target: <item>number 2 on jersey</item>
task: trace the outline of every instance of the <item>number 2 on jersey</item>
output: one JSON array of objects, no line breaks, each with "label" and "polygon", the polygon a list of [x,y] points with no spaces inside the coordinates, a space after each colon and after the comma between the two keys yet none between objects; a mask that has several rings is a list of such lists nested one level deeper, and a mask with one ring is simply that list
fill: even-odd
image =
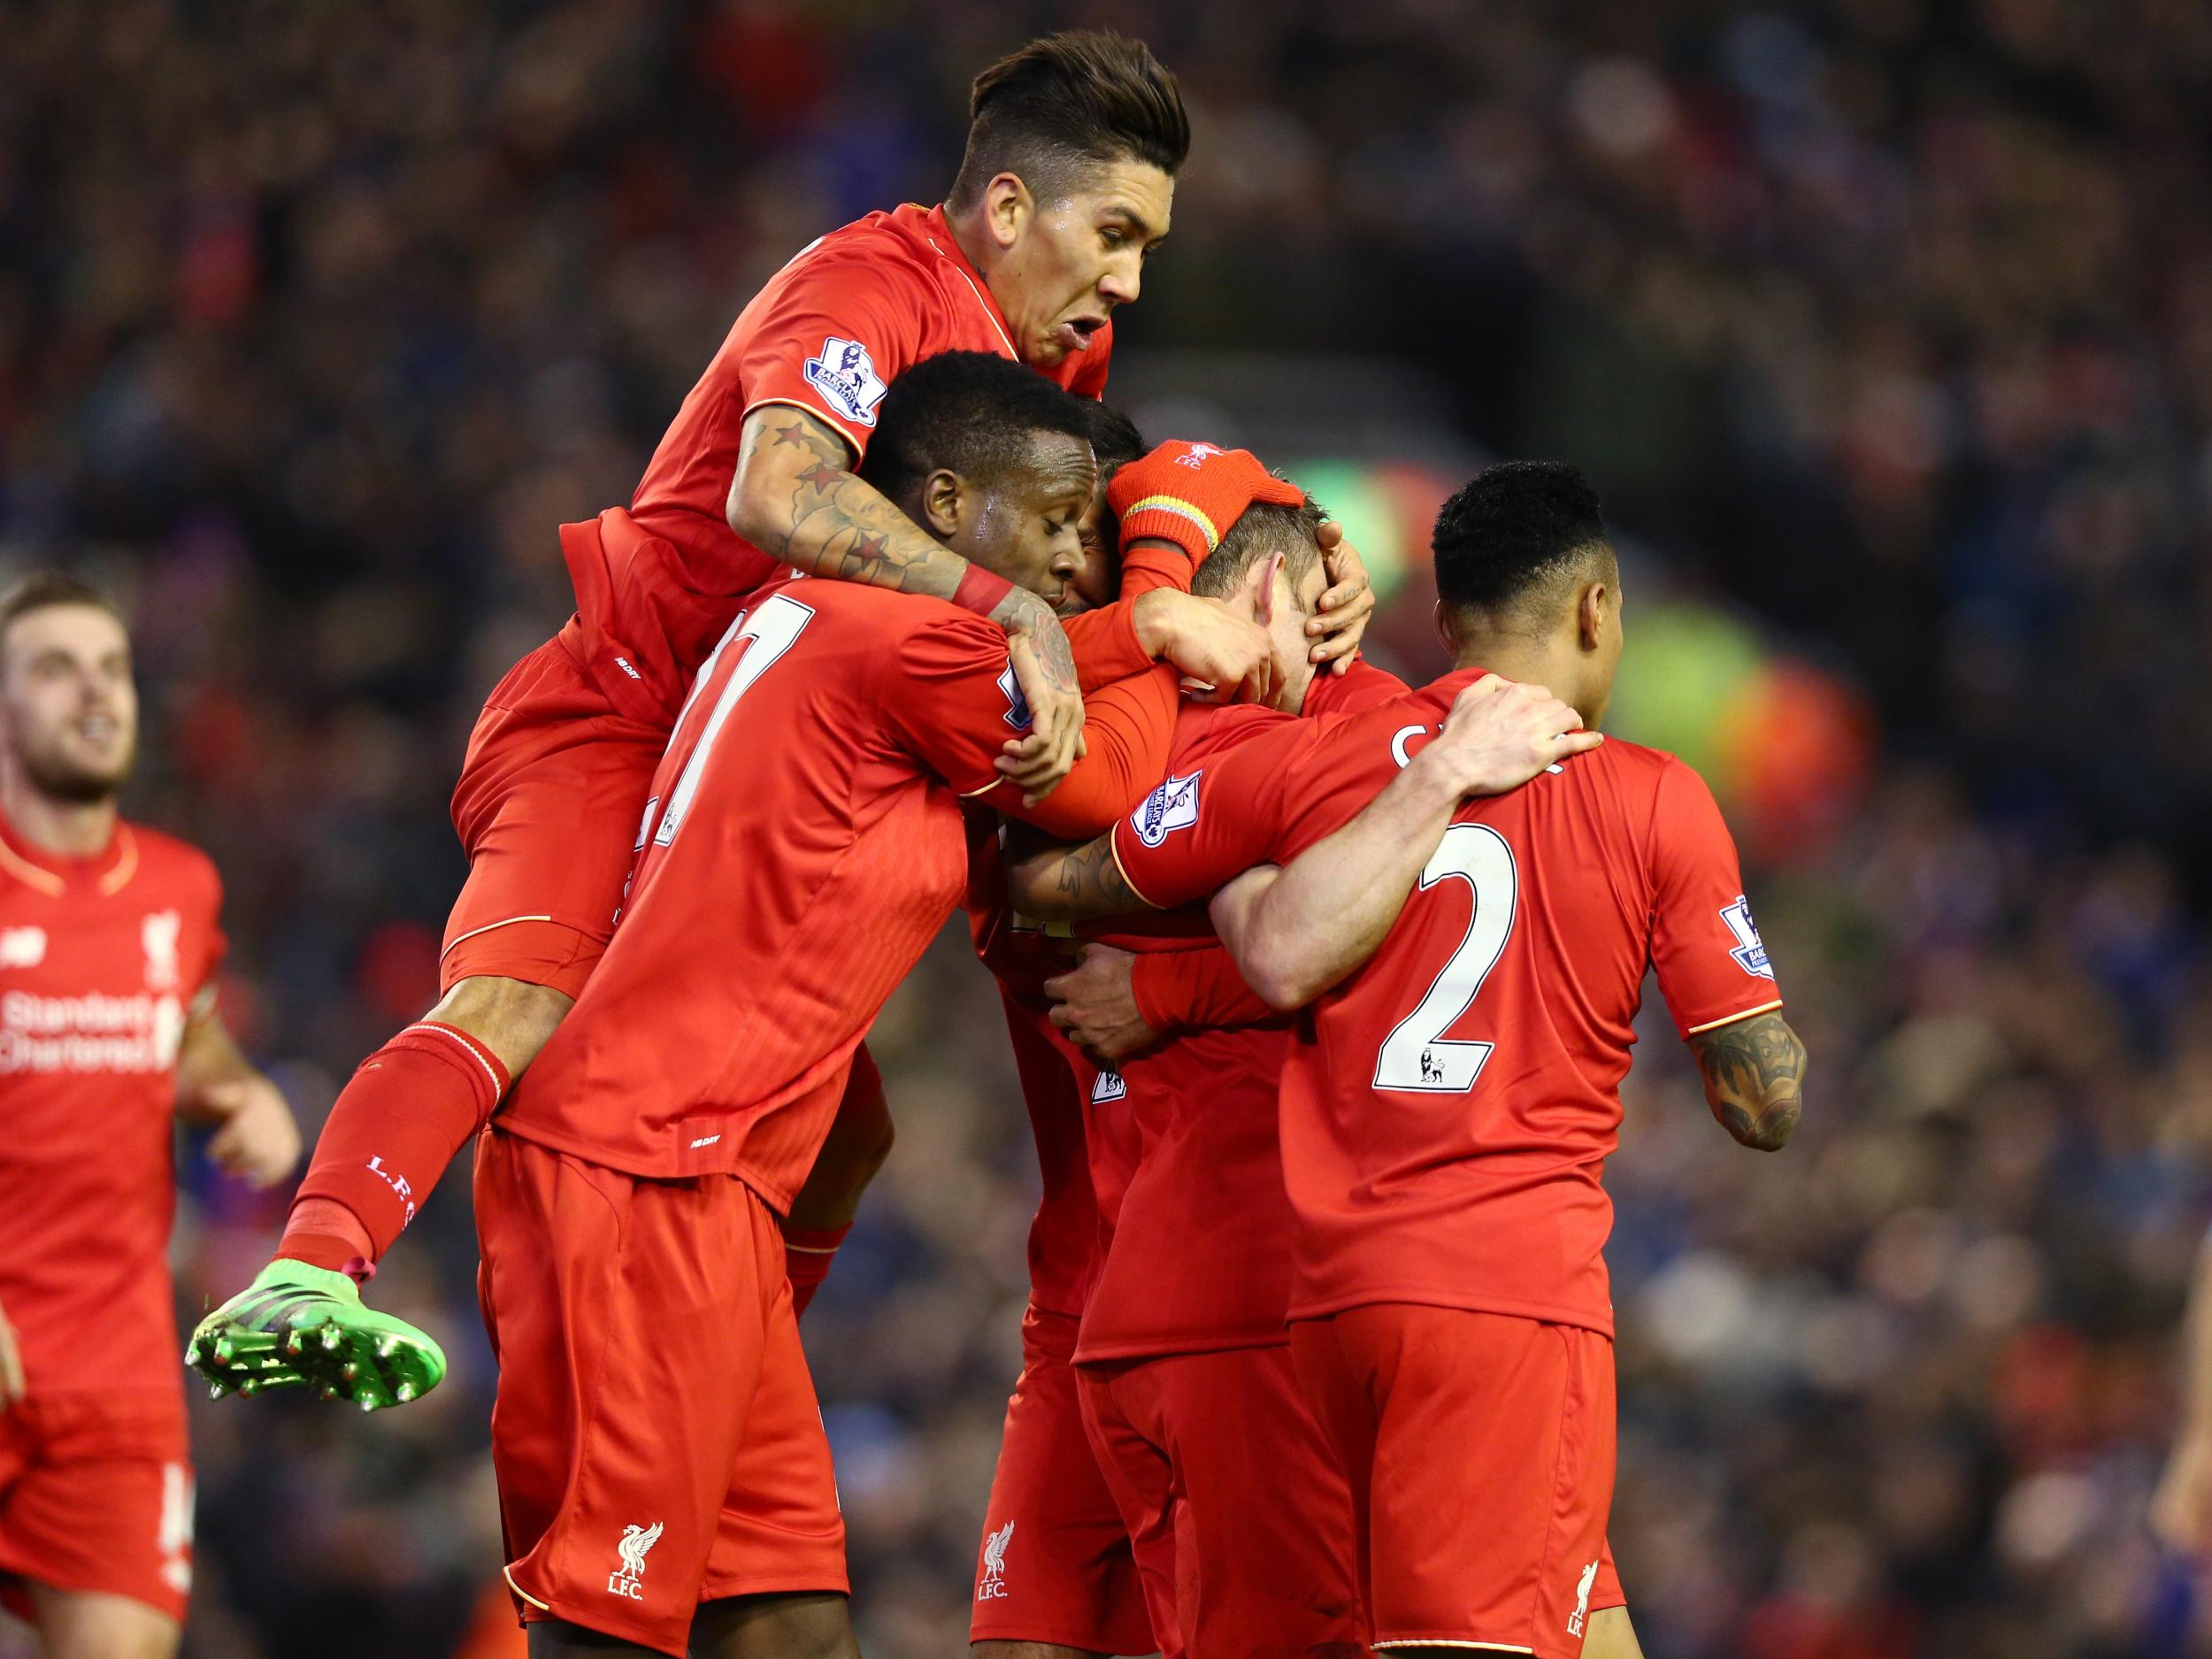
[{"label": "number 2 on jersey", "polygon": [[1414,1009],[1396,1025],[1379,1048],[1374,1079],[1375,1088],[1412,1092],[1463,1093],[1471,1090],[1495,1046],[1486,1041],[1444,1040],[1442,1035],[1471,1005],[1502,953],[1512,929],[1517,905],[1517,871],[1509,846],[1495,831],[1480,825],[1452,825],[1423,870],[1416,894],[1452,878],[1467,882],[1472,893],[1472,911],[1464,936]]},{"label": "number 2 on jersey", "polygon": [[[778,594],[736,619],[701,672],[675,729],[681,731],[691,703],[711,683],[726,651],[737,641],[746,641],[681,772],[651,839],[664,848],[672,842],[694,797],[711,749],[733,709],[761,675],[789,649],[815,614],[811,608],[787,595]],[[649,823],[653,806],[649,803],[647,817]]]}]

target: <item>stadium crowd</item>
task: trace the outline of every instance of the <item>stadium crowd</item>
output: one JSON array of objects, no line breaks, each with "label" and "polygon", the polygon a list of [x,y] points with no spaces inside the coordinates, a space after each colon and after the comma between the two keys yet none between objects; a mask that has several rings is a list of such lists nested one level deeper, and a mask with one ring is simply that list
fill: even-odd
[{"label": "stadium crowd", "polygon": [[[1122,346],[1365,349],[1425,365],[1450,388],[1470,436],[1504,453],[1573,456],[1685,588],[1725,597],[1861,682],[1883,716],[1885,765],[1844,823],[1747,874],[1816,1078],[1804,1129],[1783,1157],[1748,1159],[1705,1119],[1692,1071],[1655,1024],[1613,1170],[1623,1444],[1613,1540],[1647,1651],[1672,1659],[2092,1659],[2212,1651],[2212,1615],[2141,1521],[2170,1423],[2172,1336],[2212,1168],[2212,1004],[2203,971],[2212,713],[2192,673],[2212,626],[2212,241],[2203,226],[2212,15],[2185,4],[1869,0],[1758,11],[1652,3],[1555,7],[1219,4],[1194,15],[936,4],[904,14],[778,4],[186,7],[35,6],[0,50],[0,557],[66,559],[132,604],[150,729],[134,811],[206,846],[228,879],[228,1018],[312,1128],[352,1063],[434,995],[437,927],[462,872],[444,800],[481,693],[569,607],[553,526],[618,500],[745,295],[807,239],[872,207],[941,188],[972,66],[1040,27],[1107,21],[1150,39],[1192,92],[1197,137],[1174,228]],[[901,1141],[806,1328],[838,1457],[864,1645],[889,1659],[956,1652],[1023,1294],[1022,1237],[1035,1179],[990,984],[949,936],[877,1027]],[[187,1651],[202,1656],[511,1652],[484,1436],[491,1366],[476,1323],[465,1182],[455,1179],[380,1274],[378,1302],[446,1340],[455,1377],[409,1409],[360,1419],[290,1402],[196,1409],[201,1574]],[[179,1225],[180,1290],[193,1313],[260,1264],[282,1210],[193,1168]]]}]

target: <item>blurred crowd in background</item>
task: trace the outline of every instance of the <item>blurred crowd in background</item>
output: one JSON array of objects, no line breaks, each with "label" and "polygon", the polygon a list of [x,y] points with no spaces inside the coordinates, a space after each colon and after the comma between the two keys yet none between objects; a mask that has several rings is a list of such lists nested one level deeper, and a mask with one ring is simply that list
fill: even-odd
[{"label": "blurred crowd in background", "polygon": [[[55,0],[0,19],[0,563],[62,562],[115,586],[132,609],[150,727],[132,811],[202,842],[228,878],[228,1018],[313,1128],[350,1066],[434,995],[438,930],[462,872],[444,802],[481,694],[570,608],[554,526],[626,500],[660,430],[757,283],[811,237],[872,207],[938,199],[956,162],[968,77],[1033,33],[1102,22],[1146,37],[1186,81],[1196,136],[1169,246],[1118,327],[1127,362],[1191,349],[1371,353],[1432,382],[1461,446],[1579,460],[1644,549],[1636,570],[1845,686],[1881,735],[1827,810],[1755,836],[1749,885],[1813,1068],[1803,1130],[1781,1156],[1750,1156],[1715,1128],[1661,1018],[1630,1085],[1613,1190],[1624,1443],[1612,1542],[1653,1659],[2111,1659],[2212,1652],[2196,1576],[2153,1546],[2141,1517],[2172,1420],[2174,1327],[2212,1194],[2212,1020],[2204,957],[2212,817],[2212,10],[2189,0],[1853,0],[1754,9],[1701,0],[1215,0],[1210,5],[396,1],[374,6]],[[982,1501],[1016,1358],[1033,1164],[990,986],[950,936],[878,1027],[901,1141],[806,1328],[841,1473],[865,1650],[886,1659],[961,1653]],[[465,1168],[456,1166],[371,1293],[447,1341],[455,1375],[425,1402],[367,1419],[288,1400],[196,1405],[201,1571],[186,1651],[203,1659],[508,1653]],[[182,1317],[242,1284],[265,1257],[283,1204],[221,1183],[188,1156],[177,1247]],[[1378,637],[1420,638],[1417,580]]]}]

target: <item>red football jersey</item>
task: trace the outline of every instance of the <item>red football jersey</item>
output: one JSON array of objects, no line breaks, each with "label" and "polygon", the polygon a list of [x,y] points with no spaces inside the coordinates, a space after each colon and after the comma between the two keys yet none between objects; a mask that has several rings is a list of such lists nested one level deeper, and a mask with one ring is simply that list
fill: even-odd
[{"label": "red football jersey", "polygon": [[17,1332],[31,1393],[180,1387],[167,1247],[173,1212],[173,1131],[177,1053],[190,1010],[211,981],[223,955],[219,879],[211,860],[193,848],[153,830],[119,822],[107,850],[87,859],[63,858],[31,846],[0,820],[0,1309]]},{"label": "red football jersey", "polygon": [[[959,800],[996,790],[1001,745],[1027,730],[1027,715],[997,626],[941,602],[851,584],[791,577],[758,593],[703,670],[652,784],[626,904],[602,964],[496,1121],[509,1131],[635,1175],[738,1172],[780,1212],[807,1173],[830,1121],[853,1047],[963,894],[967,869]],[[1087,756],[1035,816],[1164,759],[1174,672],[1164,670],[1092,700]],[[1116,814],[1141,784],[1112,795]],[[1132,735],[1161,726],[1157,745]]]},{"label": "red football jersey", "polygon": [[[1093,1182],[1121,1194],[1079,1335],[1078,1361],[1097,1361],[1264,1345],[1286,1340],[1293,1222],[1285,1192],[1278,1125],[1278,1093],[1290,1039],[1285,1017],[1232,1028],[1183,1032],[1125,1059],[1112,1079],[1090,1091]],[[1179,716],[1170,772],[1185,776],[1259,733],[1294,724],[1290,716],[1266,710],[1192,705]],[[1105,943],[1140,952],[1184,949],[1214,937],[1202,905],[1106,925]],[[1408,689],[1396,677],[1360,661],[1347,676],[1323,675],[1310,688],[1303,713],[1313,718],[1359,711],[1401,695]]]},{"label": "red football jersey", "polygon": [[[1505,796],[1471,800],[1458,811],[1398,921],[1370,962],[1302,1014],[1280,1089],[1282,1155],[1297,1234],[1290,1314],[1313,1317],[1363,1303],[1398,1301],[1503,1313],[1612,1332],[1603,1248],[1612,1214],[1601,1174],[1614,1146],[1645,967],[1654,966],[1678,1029],[1686,1034],[1779,1005],[1773,972],[1745,901],[1733,844],[1703,780],[1674,757],[1615,739]],[[1133,887],[1154,903],[1187,903],[1259,862],[1285,864],[1353,818],[1439,727],[1455,696],[1484,671],[1467,669],[1368,711],[1270,730],[1167,783],[1114,831],[1114,850]]]},{"label": "red football jersey", "polygon": [[[833,426],[864,456],[888,382],[926,357],[957,349],[1018,357],[1016,342],[987,284],[957,248],[941,209],[910,205],[872,214],[816,240],[785,265],[747,305],[665,433],[625,515],[603,515],[603,535],[563,537],[580,609],[565,634],[612,700],[642,718],[672,716],[694,673],[728,625],[737,600],[781,573],[780,565],[731,529],[726,515],[745,417],[763,403],[790,403]],[[1048,376],[1087,396],[1102,393],[1112,347],[1110,324],[1081,353],[1072,353]]]}]

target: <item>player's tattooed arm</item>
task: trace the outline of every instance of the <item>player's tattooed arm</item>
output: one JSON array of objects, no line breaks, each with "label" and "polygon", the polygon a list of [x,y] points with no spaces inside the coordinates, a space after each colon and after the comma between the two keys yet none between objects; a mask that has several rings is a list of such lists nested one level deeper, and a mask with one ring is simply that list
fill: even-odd
[{"label": "player's tattooed arm", "polygon": [[1010,857],[1007,866],[1010,903],[1015,911],[1042,922],[1070,922],[1147,911],[1152,906],[1129,885],[1112,850],[1110,831],[1079,847],[1052,846],[1032,849],[1025,856]]},{"label": "player's tattooed arm", "polygon": [[1801,1113],[1801,1086],[1807,1061],[1805,1048],[1779,1012],[1767,1012],[1696,1033],[1688,1040],[1702,1075],[1707,1097],[1714,1116],[1740,1145],[1763,1151],[1780,1150],[1796,1128]]},{"label": "player's tattooed arm", "polygon": [[[936,541],[854,470],[853,450],[836,430],[796,405],[770,403],[747,416],[726,511],[731,528],[775,559],[815,574],[953,601],[970,568],[969,562]],[[1035,719],[1033,733],[1062,760],[1054,783],[1077,759],[1083,712],[1076,666],[1066,636],[1051,608],[1038,595],[1017,586],[988,614],[1021,648],[1013,652],[1014,667]]]}]

